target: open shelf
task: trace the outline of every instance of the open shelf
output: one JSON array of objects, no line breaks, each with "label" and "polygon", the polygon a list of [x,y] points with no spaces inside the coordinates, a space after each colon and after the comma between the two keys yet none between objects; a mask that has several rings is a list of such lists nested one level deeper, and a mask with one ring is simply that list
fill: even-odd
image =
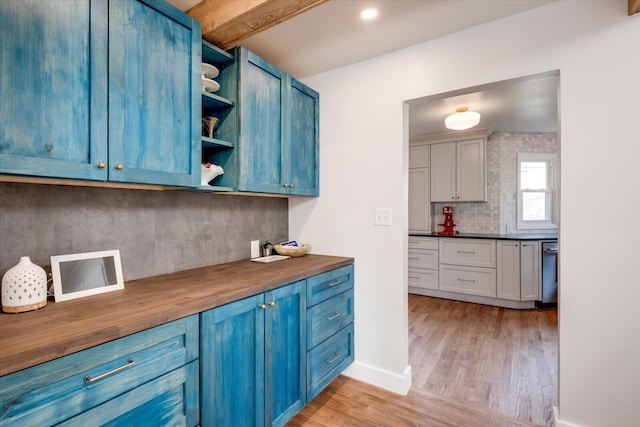
[{"label": "open shelf", "polygon": [[202,147],[205,148],[221,149],[232,148],[234,147],[234,144],[230,142],[218,139],[206,137],[207,136],[202,136]]},{"label": "open shelf", "polygon": [[235,103],[231,100],[211,93],[203,92],[202,95],[202,106],[203,110],[205,109],[226,108],[230,108],[234,107]]},{"label": "open shelf", "polygon": [[234,57],[232,55],[226,52],[214,45],[202,39],[203,50],[202,48],[202,60],[204,63],[208,63],[212,65],[220,65],[224,66],[234,61]]},{"label": "open shelf", "polygon": [[230,192],[234,191],[234,189],[230,187],[218,186],[201,186],[197,188],[192,189],[195,191],[202,192]]}]

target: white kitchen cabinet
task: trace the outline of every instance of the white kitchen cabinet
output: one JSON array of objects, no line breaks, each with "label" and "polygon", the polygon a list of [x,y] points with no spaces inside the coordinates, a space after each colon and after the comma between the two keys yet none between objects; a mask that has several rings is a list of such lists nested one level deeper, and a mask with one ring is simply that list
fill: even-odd
[{"label": "white kitchen cabinet", "polygon": [[540,245],[538,241],[498,241],[497,246],[497,297],[500,298],[518,301],[534,301],[539,299],[539,274],[540,266],[539,262],[540,254]]},{"label": "white kitchen cabinet", "polygon": [[496,240],[490,239],[473,239],[451,238],[442,238],[439,242],[439,249],[440,263],[447,264],[494,268],[496,267]]},{"label": "white kitchen cabinet", "polygon": [[464,266],[440,264],[439,279],[439,290],[496,298],[496,268],[484,268]]},{"label": "white kitchen cabinet", "polygon": [[477,138],[460,141],[432,144],[430,160],[430,202],[477,201],[486,201],[486,138]]},{"label": "white kitchen cabinet", "polygon": [[539,294],[540,284],[540,241],[522,241],[520,245],[520,301],[534,301],[542,298]]},{"label": "white kitchen cabinet", "polygon": [[408,285],[410,293],[420,293],[419,289],[438,289],[439,272],[438,271],[438,238],[422,236],[409,236],[408,261]]},{"label": "white kitchen cabinet", "polygon": [[519,301],[521,297],[521,291],[520,287],[521,281],[521,271],[520,260],[521,254],[519,241],[498,241],[496,246],[497,252],[497,298]]},{"label": "white kitchen cabinet", "polygon": [[427,145],[409,147],[409,153],[409,210],[408,214],[409,224],[409,232],[431,232],[430,186],[429,159],[429,146]]},{"label": "white kitchen cabinet", "polygon": [[409,147],[409,169],[424,168],[429,168],[429,159],[430,155],[429,150],[429,145],[415,145]]}]

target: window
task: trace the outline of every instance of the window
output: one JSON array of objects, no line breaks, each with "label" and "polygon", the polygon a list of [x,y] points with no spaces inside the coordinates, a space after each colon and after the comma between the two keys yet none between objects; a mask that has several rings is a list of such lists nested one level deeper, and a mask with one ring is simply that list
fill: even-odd
[{"label": "window", "polygon": [[519,153],[518,158],[517,183],[517,223],[518,229],[548,229],[557,227],[557,206],[556,183],[556,175],[554,167],[556,160],[556,154],[541,154]]}]

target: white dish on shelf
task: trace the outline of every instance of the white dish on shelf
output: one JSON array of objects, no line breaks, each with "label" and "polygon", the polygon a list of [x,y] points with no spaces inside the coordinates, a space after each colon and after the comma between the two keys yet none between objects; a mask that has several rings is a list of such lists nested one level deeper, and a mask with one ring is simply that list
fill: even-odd
[{"label": "white dish on shelf", "polygon": [[211,79],[216,78],[219,74],[219,70],[214,66],[210,64],[204,63],[202,63],[202,77],[205,78]]},{"label": "white dish on shelf", "polygon": [[203,91],[211,93],[213,93],[220,89],[220,87],[219,83],[213,80],[206,78],[202,77],[202,85]]}]

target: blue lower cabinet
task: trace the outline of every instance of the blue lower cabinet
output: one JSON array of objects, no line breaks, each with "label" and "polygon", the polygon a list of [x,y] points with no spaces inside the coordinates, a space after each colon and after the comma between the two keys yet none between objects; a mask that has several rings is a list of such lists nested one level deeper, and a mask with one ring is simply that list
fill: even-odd
[{"label": "blue lower cabinet", "polygon": [[306,339],[305,334],[306,298],[305,281],[300,281],[274,290],[235,302],[201,313],[201,426],[259,426],[284,425],[306,402]]},{"label": "blue lower cabinet", "polygon": [[71,425],[76,426],[99,425],[131,425],[135,419],[135,425],[174,425],[195,426],[199,424],[198,356],[199,352],[198,316],[194,315],[178,320],[10,374],[0,377],[0,426],[32,426]]},{"label": "blue lower cabinet", "polygon": [[331,382],[347,367],[352,363],[354,359],[353,324],[351,324],[308,352],[308,365],[309,367],[307,380],[308,384],[308,398],[311,400]]},{"label": "blue lower cabinet", "polygon": [[354,361],[354,265],[348,265],[307,279],[307,351],[307,401],[311,400],[316,396]]}]

